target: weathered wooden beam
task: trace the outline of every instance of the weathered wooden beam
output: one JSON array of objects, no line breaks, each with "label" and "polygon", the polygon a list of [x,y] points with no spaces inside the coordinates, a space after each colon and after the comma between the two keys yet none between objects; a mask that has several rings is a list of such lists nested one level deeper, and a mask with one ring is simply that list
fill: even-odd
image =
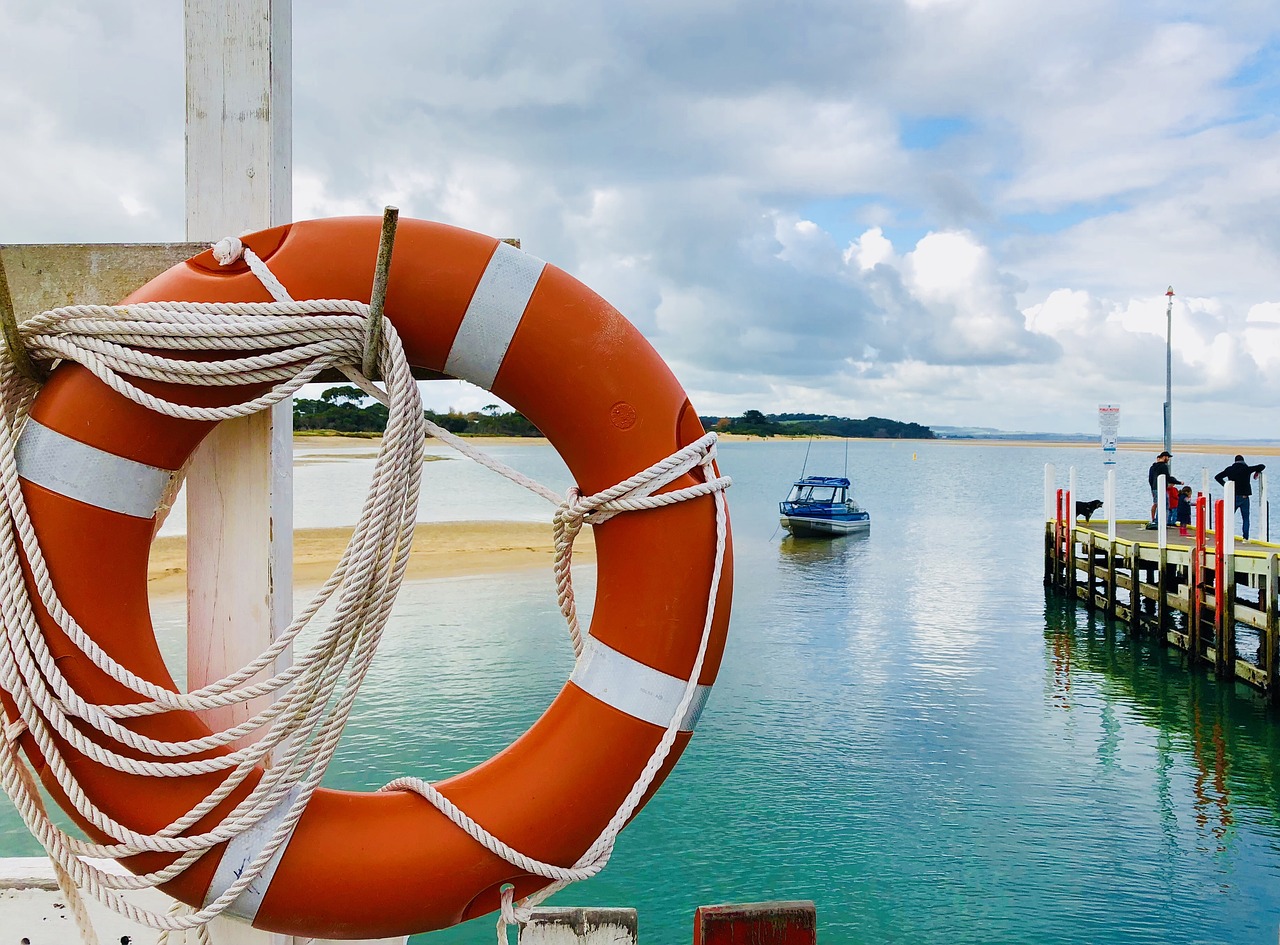
[{"label": "weathered wooden beam", "polygon": [[817,945],[816,906],[812,901],[778,901],[750,904],[701,906],[695,912],[693,945]]},{"label": "weathered wooden beam", "polygon": [[534,910],[530,921],[520,928],[518,940],[521,945],[636,945],[638,938],[638,921],[636,909],[626,908],[596,908],[548,907]]},{"label": "weathered wooden beam", "polygon": [[174,265],[206,249],[208,244],[191,242],[170,243],[38,244],[0,244],[0,262],[5,272],[18,322],[44,311],[65,306],[87,304],[115,304],[143,284]]}]

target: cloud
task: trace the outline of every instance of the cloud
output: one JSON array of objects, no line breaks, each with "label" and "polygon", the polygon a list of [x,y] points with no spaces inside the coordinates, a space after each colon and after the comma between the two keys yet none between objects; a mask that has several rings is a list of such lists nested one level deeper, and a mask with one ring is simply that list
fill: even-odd
[{"label": "cloud", "polygon": [[[522,241],[525,249],[578,276],[632,319],[676,369],[703,412],[789,409],[1046,430],[1091,428],[1096,402],[1123,402],[1127,429],[1159,430],[1163,390],[1164,288],[1174,284],[1175,399],[1183,429],[1256,435],[1280,397],[1275,261],[1280,252],[1280,129],[1274,110],[1280,6],[1255,0],[1230,0],[1212,7],[1095,1],[1044,6],[1011,0],[816,1],[796,8],[752,0],[602,5],[575,0],[550,0],[535,11],[499,2],[365,5],[318,0],[293,9],[294,216],[378,213],[382,206]],[[10,39],[0,72],[0,197],[7,241],[181,239],[183,232],[183,61],[180,4],[157,9],[141,0],[13,0],[0,8],[0,34]]]}]

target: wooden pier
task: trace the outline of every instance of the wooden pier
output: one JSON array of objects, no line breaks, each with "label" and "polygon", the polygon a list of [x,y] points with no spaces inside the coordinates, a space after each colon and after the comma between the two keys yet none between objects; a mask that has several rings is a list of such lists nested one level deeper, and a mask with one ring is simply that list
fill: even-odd
[{"label": "wooden pier", "polygon": [[1216,501],[1212,520],[1204,497],[1197,502],[1195,522],[1182,537],[1176,524],[1149,529],[1145,521],[1085,522],[1063,512],[1074,507],[1069,492],[1059,492],[1055,516],[1046,523],[1044,581],[1046,586],[1083,601],[1085,605],[1127,625],[1131,633],[1149,635],[1188,654],[1190,666],[1203,665],[1223,680],[1240,680],[1262,692],[1272,702],[1280,696],[1280,611],[1276,589],[1280,572],[1280,543],[1247,541],[1211,530],[1209,522],[1233,521],[1222,500]]}]

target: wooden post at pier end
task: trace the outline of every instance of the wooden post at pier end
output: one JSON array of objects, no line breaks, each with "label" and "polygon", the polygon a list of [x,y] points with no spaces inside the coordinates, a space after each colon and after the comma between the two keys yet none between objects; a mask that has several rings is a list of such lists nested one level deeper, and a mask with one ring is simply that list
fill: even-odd
[{"label": "wooden post at pier end", "polygon": [[[219,424],[195,453],[187,474],[187,685],[192,689],[220,679],[254,659],[289,623],[292,600],[292,404],[286,401],[269,411]],[[186,227],[188,240],[208,243],[291,220],[291,0],[184,0],[186,103]],[[293,937],[260,932],[232,919],[218,918],[210,927],[212,941],[251,945],[291,945]],[[215,731],[244,720],[261,706],[242,704],[203,713]]]},{"label": "wooden post at pier end", "polygon": [[[216,680],[254,659],[289,622],[292,592],[292,404],[284,403],[270,411],[218,425],[196,453],[188,473],[188,684],[192,689]],[[287,222],[291,219],[291,75],[290,0],[185,0],[186,86],[186,208],[188,240],[206,242]],[[215,730],[246,719],[255,711],[245,704],[207,712],[206,719]]]},{"label": "wooden post at pier end", "polygon": [[627,908],[604,908],[543,907],[534,910],[529,922],[519,929],[518,945],[638,945],[638,921],[636,909]]},{"label": "wooden post at pier end", "polygon": [[751,904],[702,906],[695,911],[693,945],[816,945],[816,907],[812,901],[779,901]]}]

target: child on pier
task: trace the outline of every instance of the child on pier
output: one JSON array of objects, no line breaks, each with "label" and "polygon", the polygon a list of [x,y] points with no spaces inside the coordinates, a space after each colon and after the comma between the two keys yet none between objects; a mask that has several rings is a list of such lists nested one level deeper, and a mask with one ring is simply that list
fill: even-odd
[{"label": "child on pier", "polygon": [[1184,537],[1188,535],[1188,527],[1191,523],[1191,502],[1192,490],[1190,486],[1183,486],[1179,492],[1176,509],[1179,528],[1179,535]]},{"label": "child on pier", "polygon": [[1180,499],[1179,485],[1181,485],[1180,481],[1171,478],[1167,483],[1166,488],[1166,497],[1167,513],[1166,520],[1168,525],[1172,525],[1177,524]]}]

